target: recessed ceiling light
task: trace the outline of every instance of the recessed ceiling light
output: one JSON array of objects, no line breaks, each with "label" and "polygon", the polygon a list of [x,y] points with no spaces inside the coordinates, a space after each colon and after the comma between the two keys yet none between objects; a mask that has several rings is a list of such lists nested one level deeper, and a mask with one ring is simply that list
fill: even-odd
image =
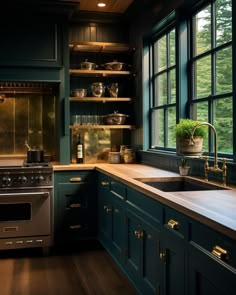
[{"label": "recessed ceiling light", "polygon": [[106,3],[101,1],[102,2],[98,2],[97,6],[100,7],[105,7],[106,5]]}]

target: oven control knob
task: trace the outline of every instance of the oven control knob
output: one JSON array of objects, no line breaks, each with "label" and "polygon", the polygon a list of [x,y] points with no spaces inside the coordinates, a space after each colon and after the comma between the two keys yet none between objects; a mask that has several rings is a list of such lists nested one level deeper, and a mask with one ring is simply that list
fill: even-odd
[{"label": "oven control knob", "polygon": [[18,183],[23,184],[25,184],[27,182],[27,178],[25,176],[22,176],[18,177]]},{"label": "oven control knob", "polygon": [[11,184],[11,178],[8,176],[6,176],[2,178],[2,184],[5,186],[10,186]]},{"label": "oven control knob", "polygon": [[45,176],[40,175],[38,176],[36,176],[35,181],[36,179],[36,183],[40,184],[45,180],[44,177]]}]

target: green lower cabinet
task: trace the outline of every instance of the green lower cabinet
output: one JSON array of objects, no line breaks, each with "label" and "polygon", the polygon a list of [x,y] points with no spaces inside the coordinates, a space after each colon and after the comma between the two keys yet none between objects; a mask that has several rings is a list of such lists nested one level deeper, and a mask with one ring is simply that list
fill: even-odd
[{"label": "green lower cabinet", "polygon": [[109,191],[102,187],[99,187],[98,190],[98,237],[100,241],[107,250],[111,250],[111,242],[112,222],[112,213],[111,215],[112,209],[111,199],[110,196]]},{"label": "green lower cabinet", "polygon": [[125,231],[126,235],[125,244],[126,249],[125,254],[125,269],[133,282],[141,294],[149,295],[150,294],[160,294],[161,268],[161,261],[159,256],[160,238],[160,231],[155,228],[141,217],[135,213],[131,210],[127,209],[125,214],[126,216],[126,227]]},{"label": "green lower cabinet", "polygon": [[94,239],[96,236],[96,215],[97,211],[96,192],[91,184],[94,179],[93,172],[57,172],[54,176],[54,228],[55,246],[62,246],[71,245],[78,241],[90,239]]},{"label": "green lower cabinet", "polygon": [[[149,197],[142,193],[108,176],[98,173],[98,236],[100,241],[122,269],[141,295],[234,295],[236,288],[236,264],[235,241],[199,222],[194,221],[186,215]],[[223,249],[218,248],[213,252],[217,245]]]},{"label": "green lower cabinet", "polygon": [[189,250],[189,258],[188,256],[189,264],[189,270],[188,268],[189,276],[189,281],[188,288],[189,288],[188,295],[207,295],[211,294],[218,295],[234,295],[236,291],[236,269],[229,266],[217,258],[212,257],[212,255],[201,249],[194,246],[190,245]]},{"label": "green lower cabinet", "polygon": [[111,250],[114,256],[120,263],[124,263],[124,204],[121,203],[123,202],[116,197],[114,195],[112,198],[112,224],[111,241],[111,245],[112,249]]},{"label": "green lower cabinet", "polygon": [[114,181],[110,178],[100,173],[98,176],[98,236],[99,240],[106,249],[120,265],[124,260],[124,197],[125,191],[124,186],[119,183]]},{"label": "green lower cabinet", "polygon": [[185,243],[184,239],[176,234],[165,228],[162,230],[161,249],[160,255],[162,263],[162,277],[161,294],[166,295],[176,295],[180,294],[182,295],[186,294],[185,291],[185,279],[186,281],[185,272]]}]

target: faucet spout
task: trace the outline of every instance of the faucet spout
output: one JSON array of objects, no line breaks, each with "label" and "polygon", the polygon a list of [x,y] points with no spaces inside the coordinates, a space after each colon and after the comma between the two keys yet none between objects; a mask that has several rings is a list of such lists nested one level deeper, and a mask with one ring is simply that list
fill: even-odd
[{"label": "faucet spout", "polygon": [[205,158],[205,176],[206,180],[208,180],[207,176],[209,171],[210,172],[221,173],[223,174],[223,183],[225,187],[226,185],[226,173],[227,169],[226,164],[226,159],[223,159],[223,163],[222,168],[221,170],[218,166],[217,147],[217,135],[215,127],[211,124],[207,122],[201,122],[194,126],[191,133],[190,142],[191,145],[194,144],[193,135],[194,137],[195,130],[199,127],[203,125],[205,125],[211,128],[214,134],[214,166],[212,167],[209,166],[208,161],[208,157]]},{"label": "faucet spout", "polygon": [[214,136],[214,166],[217,170],[218,166],[218,162],[217,151],[217,135],[215,127],[211,124],[207,122],[201,122],[194,126],[194,128],[192,130],[190,141],[192,137],[193,138],[195,131],[198,127],[205,125],[209,127],[213,130]]}]

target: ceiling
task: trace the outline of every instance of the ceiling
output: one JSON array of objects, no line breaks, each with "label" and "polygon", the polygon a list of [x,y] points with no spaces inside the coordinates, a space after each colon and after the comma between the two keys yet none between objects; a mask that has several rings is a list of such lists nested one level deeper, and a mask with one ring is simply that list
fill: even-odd
[{"label": "ceiling", "polygon": [[[103,2],[107,3],[106,7],[102,8],[100,8],[97,6],[98,0],[73,0],[73,2],[77,2],[80,3],[80,11],[90,11],[103,12],[120,13],[124,13],[128,8],[134,0],[104,0]],[[64,0],[65,2],[68,0]]]}]

